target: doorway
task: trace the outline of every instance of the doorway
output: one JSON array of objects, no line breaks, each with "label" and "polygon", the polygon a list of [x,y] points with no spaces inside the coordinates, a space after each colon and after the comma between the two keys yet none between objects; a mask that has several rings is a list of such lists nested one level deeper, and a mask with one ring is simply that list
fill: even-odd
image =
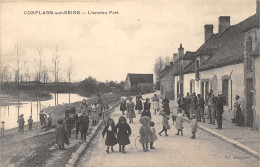
[{"label": "doorway", "polygon": [[253,112],[252,108],[253,104],[253,80],[254,79],[250,78],[246,80],[246,113],[247,117],[246,122],[246,126],[252,127],[253,125]]}]

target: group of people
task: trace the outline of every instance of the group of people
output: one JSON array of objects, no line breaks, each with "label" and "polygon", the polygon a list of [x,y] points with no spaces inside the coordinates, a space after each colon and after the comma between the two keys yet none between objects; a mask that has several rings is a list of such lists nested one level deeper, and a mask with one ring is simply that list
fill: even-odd
[{"label": "group of people", "polygon": [[[201,95],[199,94],[194,93],[190,96],[188,92],[187,95],[188,96],[184,97],[183,98],[183,94],[180,94],[179,98],[177,99],[178,107],[182,109],[187,117],[190,119],[192,118],[190,116],[194,114],[197,121],[200,122],[205,123],[204,113],[205,109],[205,102]],[[211,124],[215,125],[216,120],[218,125],[217,129],[222,129],[222,115],[224,111],[223,106],[225,105],[226,101],[224,96],[220,93],[216,96],[213,94],[213,90],[210,90],[207,97],[208,113],[209,124]]]},{"label": "group of people", "polygon": [[[18,125],[18,134],[19,132],[22,133],[24,132],[24,123],[25,125],[24,115],[22,114],[20,114],[17,121]],[[28,121],[27,119],[28,125],[29,128],[28,128],[31,132],[32,128],[33,122],[32,116],[29,116],[29,117]],[[4,121],[3,122],[4,124]]]},{"label": "group of people", "polygon": [[101,119],[102,119],[106,126],[108,124],[109,120],[109,116],[110,114],[108,109],[108,105],[103,103],[101,99],[100,100],[100,95],[98,95],[98,99],[93,104],[87,103],[85,99],[84,98],[82,102],[81,103],[77,108],[73,107],[66,106],[65,113],[65,121],[64,123],[63,119],[58,119],[57,124],[58,122],[58,125],[56,129],[56,144],[60,146],[58,147],[61,149],[65,149],[64,146],[65,143],[69,144],[69,139],[71,136],[71,132],[74,127],[76,130],[76,139],[78,139],[78,135],[80,131],[82,142],[86,142],[86,138],[91,118],[93,126],[96,126],[100,118]]}]

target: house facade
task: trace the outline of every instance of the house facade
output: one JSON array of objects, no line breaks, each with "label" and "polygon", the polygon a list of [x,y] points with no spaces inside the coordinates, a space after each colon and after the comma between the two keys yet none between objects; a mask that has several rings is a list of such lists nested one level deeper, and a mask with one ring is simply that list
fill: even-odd
[{"label": "house facade", "polygon": [[230,25],[230,16],[221,16],[217,19],[219,20],[218,31],[215,35],[213,32],[214,26],[210,24],[204,25],[204,43],[194,52],[188,56],[189,52],[188,52],[183,56],[179,47],[179,59],[177,67],[179,68],[173,77],[174,83],[173,87],[175,91],[173,91],[175,100],[179,94],[194,93],[201,94],[207,104],[207,96],[209,91],[213,90],[214,94],[222,93],[226,98],[225,111],[223,115],[224,119],[230,119],[230,113],[233,108],[236,94],[240,96],[242,103],[242,109],[244,117],[244,125],[259,129],[259,114],[260,110],[259,101],[259,66],[260,68],[259,59],[259,1],[257,1],[257,11],[255,15],[249,17],[236,25]]},{"label": "house facade", "polygon": [[129,91],[133,91],[137,90],[144,91],[152,91],[153,89],[153,74],[129,74],[131,73],[127,74],[125,82],[124,90]]}]

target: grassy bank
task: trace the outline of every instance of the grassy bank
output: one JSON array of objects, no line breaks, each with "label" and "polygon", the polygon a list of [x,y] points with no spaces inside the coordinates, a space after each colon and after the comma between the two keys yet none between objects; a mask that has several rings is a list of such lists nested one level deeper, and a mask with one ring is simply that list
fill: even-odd
[{"label": "grassy bank", "polygon": [[[24,166],[28,167],[43,166],[53,157],[53,152],[48,149],[55,144],[55,130],[50,130],[46,132],[42,132],[39,121],[33,124],[33,131],[28,131],[28,125],[25,126],[25,132],[22,134],[17,132],[17,128],[11,129],[6,131],[5,138],[1,140],[1,149],[0,158],[1,166]],[[56,125],[57,119],[62,118],[64,119],[64,113],[66,105],[61,105],[54,107],[49,107],[44,110],[45,113],[52,113],[53,119],[53,124]],[[67,159],[69,159],[72,152],[78,147],[78,143],[74,143],[74,145],[67,149],[63,152],[57,152],[60,154],[62,153],[59,160],[52,163],[52,165],[48,164],[48,166],[64,166],[60,164],[61,162],[65,164]],[[111,95],[103,95],[102,98],[104,102],[109,104],[114,103],[118,101],[121,95],[109,94]],[[93,103],[97,99],[93,98],[86,101],[89,103]],[[80,102],[75,102],[70,105],[75,107],[78,106]]]}]

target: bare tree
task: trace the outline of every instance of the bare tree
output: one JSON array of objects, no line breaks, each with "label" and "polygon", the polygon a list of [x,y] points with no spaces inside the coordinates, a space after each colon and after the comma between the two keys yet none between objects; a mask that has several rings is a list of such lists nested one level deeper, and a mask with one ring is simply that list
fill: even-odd
[{"label": "bare tree", "polygon": [[[67,73],[69,85],[69,90],[70,88],[71,79],[72,75],[73,65],[71,56],[69,56],[68,61],[69,61],[69,65],[67,69]],[[69,104],[70,102],[70,89],[69,91]]]},{"label": "bare tree", "polygon": [[164,60],[164,66],[170,65],[170,62],[171,60],[169,56],[166,56]]},{"label": "bare tree", "polygon": [[43,83],[47,83],[49,78],[48,71],[46,66],[43,66],[42,73],[42,75]]},{"label": "bare tree", "polygon": [[[54,81],[56,86],[55,88],[55,90],[57,86],[56,84],[58,83],[59,75],[59,57],[58,53],[59,49],[59,45],[57,44],[54,45],[54,50],[53,54],[52,61],[54,68],[54,72],[53,70],[54,74]],[[58,103],[58,94],[56,90],[55,91],[55,107]]]},{"label": "bare tree", "polygon": [[5,65],[3,68],[3,70],[2,68],[0,74],[1,72],[1,81],[2,83],[7,82],[9,82],[10,69],[9,65]]},{"label": "bare tree", "polygon": [[30,65],[29,67],[28,61],[26,58],[24,61],[25,72],[24,73],[25,80],[26,82],[30,82],[30,76],[31,78],[30,69]]},{"label": "bare tree", "polygon": [[165,64],[163,59],[161,56],[155,60],[154,68],[155,76],[156,74],[156,79],[159,83],[159,87],[160,87],[161,79],[161,73],[165,66]]},{"label": "bare tree", "polygon": [[[38,111],[41,110],[40,96],[41,92],[41,76],[42,70],[43,54],[43,49],[40,45],[37,49],[39,57],[38,62],[39,60],[38,64],[39,62],[38,67],[38,89],[37,104],[37,113],[38,115]],[[39,104],[39,108],[38,106]]]},{"label": "bare tree", "polygon": [[16,62],[16,67],[15,71],[17,84],[17,94],[18,108],[17,106],[18,111],[17,114],[18,112],[18,117],[19,119],[19,114],[20,100],[19,93],[20,93],[19,91],[20,73],[22,67],[21,66],[21,45],[19,45],[18,42],[15,46],[14,51],[14,55],[13,55]]}]

